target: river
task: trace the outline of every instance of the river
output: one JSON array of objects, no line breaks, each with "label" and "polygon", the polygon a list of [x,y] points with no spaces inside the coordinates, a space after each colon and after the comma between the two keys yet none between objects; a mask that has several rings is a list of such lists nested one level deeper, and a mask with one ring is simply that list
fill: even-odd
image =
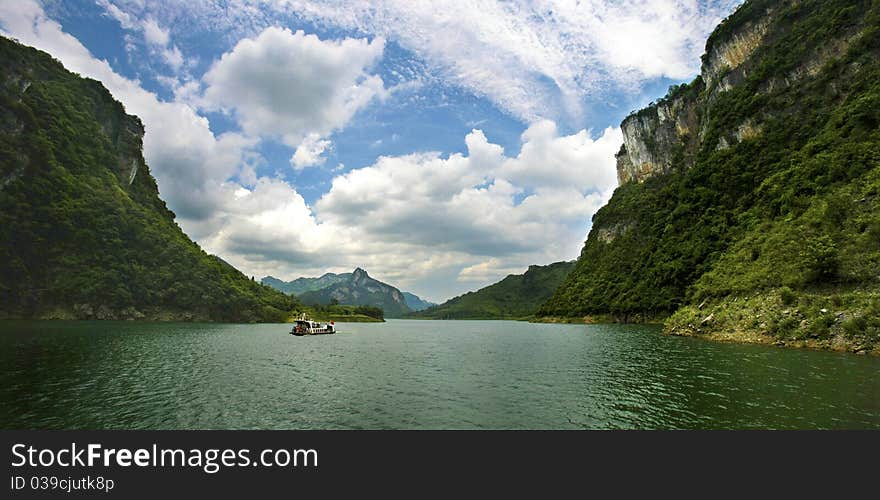
[{"label": "river", "polygon": [[341,324],[339,334],[308,337],[288,336],[289,324],[244,325],[175,323],[2,321],[0,332],[0,428],[71,429],[751,429],[880,428],[880,358],[758,345],[737,345],[661,335],[657,327],[634,325],[566,325],[497,321],[448,321],[390,320],[385,323]]}]

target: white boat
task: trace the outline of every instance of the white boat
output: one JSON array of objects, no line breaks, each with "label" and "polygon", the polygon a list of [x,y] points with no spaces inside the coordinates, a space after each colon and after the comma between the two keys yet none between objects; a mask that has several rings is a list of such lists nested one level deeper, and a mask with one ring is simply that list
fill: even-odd
[{"label": "white boat", "polygon": [[290,333],[290,334],[300,336],[307,335],[330,334],[336,333],[335,327],[335,323],[332,321],[326,324],[322,324],[318,322],[308,319],[305,314],[302,314],[300,318],[295,321]]}]

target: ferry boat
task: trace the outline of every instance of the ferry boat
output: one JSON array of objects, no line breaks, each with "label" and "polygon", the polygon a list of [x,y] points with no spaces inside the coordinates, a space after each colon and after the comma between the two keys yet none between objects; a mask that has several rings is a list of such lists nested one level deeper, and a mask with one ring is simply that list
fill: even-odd
[{"label": "ferry boat", "polygon": [[332,334],[336,333],[335,327],[335,323],[332,321],[326,324],[322,324],[318,322],[308,319],[304,313],[300,318],[295,321],[290,333],[297,336],[325,334]]}]

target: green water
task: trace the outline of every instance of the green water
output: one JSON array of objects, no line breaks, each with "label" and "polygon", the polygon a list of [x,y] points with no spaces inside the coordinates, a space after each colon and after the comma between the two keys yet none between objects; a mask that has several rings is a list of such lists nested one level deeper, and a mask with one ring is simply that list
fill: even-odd
[{"label": "green water", "polygon": [[276,429],[526,428],[880,428],[880,359],[846,354],[719,343],[659,335],[657,328],[631,325],[546,325],[499,321],[422,321],[392,320],[382,324],[343,324],[341,334],[310,337],[288,336],[289,325],[170,324],[110,322],[0,322],[0,428],[110,428],[189,429],[238,428]]}]

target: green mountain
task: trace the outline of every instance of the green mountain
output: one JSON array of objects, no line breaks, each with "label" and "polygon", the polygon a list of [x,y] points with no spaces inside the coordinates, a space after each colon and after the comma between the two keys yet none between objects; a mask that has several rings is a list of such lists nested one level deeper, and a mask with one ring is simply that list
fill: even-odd
[{"label": "green mountain", "polygon": [[351,273],[336,274],[328,273],[319,278],[300,278],[290,282],[286,282],[270,277],[263,278],[262,282],[277,289],[290,293],[297,293],[296,290],[306,290],[298,294],[299,299],[304,303],[310,305],[328,305],[334,302],[343,305],[368,306],[382,308],[385,317],[398,317],[411,311],[402,292],[396,288],[372,278],[362,268],[357,268]]},{"label": "green mountain", "polygon": [[174,319],[236,321],[282,321],[297,304],[294,299],[253,281],[218,258],[207,254],[186,236],[174,221],[175,216],[159,197],[156,182],[145,163],[141,150],[144,129],[138,117],[129,115],[100,83],[71,73],[49,55],[0,36],[0,65],[4,70],[0,82],[0,288],[0,317],[131,319]]},{"label": "green mountain", "polygon": [[598,211],[574,271],[538,313],[546,317],[592,317],[628,321],[667,317],[666,331],[679,334],[866,351],[880,349],[880,115],[880,4],[875,1],[805,1],[749,0],[719,26],[708,39],[700,76],[691,83],[671,88],[667,96],[623,120],[624,144],[617,157],[620,184],[609,203]]},{"label": "green mountain", "polygon": [[409,317],[432,319],[514,319],[532,316],[543,302],[549,298],[575,266],[575,262],[558,262],[545,266],[530,266],[523,275],[509,275],[499,282],[479,290],[456,297],[442,304],[409,315]]}]

